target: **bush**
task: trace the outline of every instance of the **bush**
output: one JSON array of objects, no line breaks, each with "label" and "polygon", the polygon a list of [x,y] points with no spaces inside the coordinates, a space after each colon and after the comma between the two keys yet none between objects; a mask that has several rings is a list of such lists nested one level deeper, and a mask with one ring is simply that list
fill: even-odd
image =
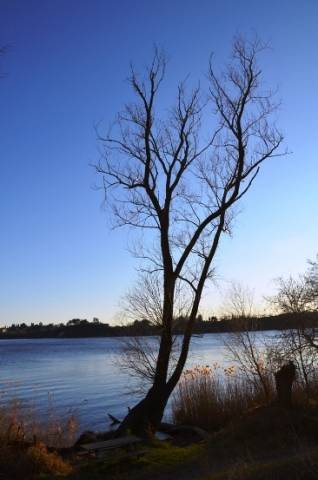
[{"label": "bush", "polygon": [[44,420],[40,420],[40,416],[32,406],[16,399],[11,400],[8,404],[0,407],[0,444],[10,444],[12,443],[41,441],[51,447],[65,447],[73,444],[78,430],[78,423],[75,413],[71,411],[63,417],[58,415],[55,411],[52,400],[49,396],[47,413]]},{"label": "bush", "polygon": [[59,418],[56,413],[50,400],[46,420],[41,422],[34,409],[17,400],[12,400],[9,404],[0,408],[0,474],[3,478],[12,480],[16,479],[23,480],[31,479],[38,474],[44,474],[65,475],[71,472],[71,466],[66,462],[51,447],[59,447],[72,444],[77,428],[77,422],[73,414],[68,415],[64,418]]},{"label": "bush", "polygon": [[0,445],[0,471],[4,478],[15,480],[21,479],[25,480],[33,478],[38,474],[51,474],[66,475],[72,472],[72,467],[66,462],[55,452],[49,452],[43,443],[38,443],[28,447],[22,444],[8,445]]}]

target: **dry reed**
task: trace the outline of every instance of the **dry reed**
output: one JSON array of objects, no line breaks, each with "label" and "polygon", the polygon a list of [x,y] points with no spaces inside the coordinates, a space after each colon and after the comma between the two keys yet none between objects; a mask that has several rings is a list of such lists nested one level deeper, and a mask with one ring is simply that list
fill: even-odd
[{"label": "dry reed", "polygon": [[175,422],[180,424],[196,425],[208,430],[217,430],[246,411],[264,402],[264,395],[261,386],[243,376],[237,374],[234,367],[221,368],[217,363],[212,366],[198,366],[185,371],[177,387],[173,397],[172,408],[173,418]]}]

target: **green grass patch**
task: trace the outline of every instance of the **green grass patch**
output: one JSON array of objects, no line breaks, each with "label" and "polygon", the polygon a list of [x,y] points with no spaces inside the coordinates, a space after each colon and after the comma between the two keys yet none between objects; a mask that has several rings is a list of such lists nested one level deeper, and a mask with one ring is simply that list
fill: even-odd
[{"label": "green grass patch", "polygon": [[[139,447],[146,453],[139,456],[133,456],[124,451],[113,452],[101,459],[97,460],[89,460],[74,473],[66,478],[72,480],[98,480],[106,478],[109,480],[142,479],[147,479],[162,473],[163,477],[167,472],[174,471],[179,472],[179,469],[187,468],[186,466],[197,462],[204,450],[203,445],[195,444],[185,447],[181,447],[173,446],[168,443],[160,442],[156,442]],[[57,477],[51,477],[47,476],[42,479],[49,480]]]}]

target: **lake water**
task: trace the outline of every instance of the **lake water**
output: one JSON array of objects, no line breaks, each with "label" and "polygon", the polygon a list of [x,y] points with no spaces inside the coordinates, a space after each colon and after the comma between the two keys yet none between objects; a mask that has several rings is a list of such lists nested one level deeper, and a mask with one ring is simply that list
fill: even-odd
[{"label": "lake water", "polygon": [[[17,398],[32,403],[41,415],[45,415],[48,408],[48,398],[52,401],[57,412],[62,415],[71,410],[75,410],[80,422],[80,429],[106,430],[109,426],[108,412],[122,419],[127,412],[127,406],[132,407],[138,399],[138,395],[132,392],[136,387],[136,380],[120,369],[118,362],[121,354],[122,342],[121,338],[84,338],[82,339],[50,339],[0,340],[0,384],[1,402],[6,402],[11,398]],[[191,351],[187,366],[198,365],[212,365],[215,361],[223,365],[225,361],[225,353],[224,342],[227,334],[206,334],[200,338],[196,337],[192,338]]]}]

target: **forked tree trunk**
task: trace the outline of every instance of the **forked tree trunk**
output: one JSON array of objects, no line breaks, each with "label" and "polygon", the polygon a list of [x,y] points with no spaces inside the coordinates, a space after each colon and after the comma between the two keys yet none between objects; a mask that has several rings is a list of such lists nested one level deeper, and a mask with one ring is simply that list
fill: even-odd
[{"label": "forked tree trunk", "polygon": [[[172,262],[169,249],[169,243],[167,235],[162,235],[162,255],[164,259],[165,269],[166,274],[164,280],[164,296],[162,320],[163,330],[159,349],[154,382],[147,394],[137,405],[132,408],[119,427],[116,434],[121,435],[128,432],[137,434],[145,437],[149,437],[153,436],[160,424],[169,398],[179,378],[176,381],[167,383],[167,379],[172,347],[173,300],[176,280],[172,273]],[[163,231],[168,232],[168,223]],[[167,221],[167,219],[163,219],[162,222]]]}]

